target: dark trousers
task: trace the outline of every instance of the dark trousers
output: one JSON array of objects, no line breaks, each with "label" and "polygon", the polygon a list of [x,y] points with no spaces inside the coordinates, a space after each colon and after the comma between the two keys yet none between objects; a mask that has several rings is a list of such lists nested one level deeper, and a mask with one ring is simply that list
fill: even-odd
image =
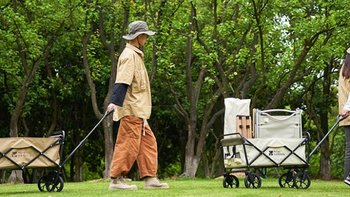
[{"label": "dark trousers", "polygon": [[345,135],[345,149],[344,166],[344,179],[349,175],[350,171],[350,126],[344,126],[343,129],[344,127]]}]

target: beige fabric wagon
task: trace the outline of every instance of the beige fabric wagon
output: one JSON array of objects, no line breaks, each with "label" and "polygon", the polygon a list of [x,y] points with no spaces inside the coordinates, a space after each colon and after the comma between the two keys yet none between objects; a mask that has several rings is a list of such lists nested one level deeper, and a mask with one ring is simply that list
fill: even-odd
[{"label": "beige fabric wagon", "polygon": [[44,138],[32,137],[11,137],[9,138],[0,138],[0,169],[22,169],[27,168],[50,167],[57,167],[60,163],[60,143],[59,138],[51,137]]},{"label": "beige fabric wagon", "polygon": [[306,155],[306,139],[302,135],[302,128],[301,117],[302,111],[298,109],[294,111],[290,110],[280,109],[260,110],[256,108],[253,112],[253,121],[254,129],[251,135],[247,135],[234,128],[238,128],[233,124],[238,124],[234,121],[236,116],[250,116],[250,99],[225,98],[225,118],[224,137],[221,141],[223,152],[225,168],[232,169],[244,169],[248,167],[262,167],[299,166],[303,167],[308,165]]}]

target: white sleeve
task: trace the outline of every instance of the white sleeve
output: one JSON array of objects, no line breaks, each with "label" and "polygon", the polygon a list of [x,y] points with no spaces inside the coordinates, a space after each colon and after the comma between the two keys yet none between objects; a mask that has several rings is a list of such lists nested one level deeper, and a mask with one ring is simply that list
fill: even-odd
[{"label": "white sleeve", "polygon": [[343,108],[345,110],[350,111],[350,95],[349,93],[348,98]]}]

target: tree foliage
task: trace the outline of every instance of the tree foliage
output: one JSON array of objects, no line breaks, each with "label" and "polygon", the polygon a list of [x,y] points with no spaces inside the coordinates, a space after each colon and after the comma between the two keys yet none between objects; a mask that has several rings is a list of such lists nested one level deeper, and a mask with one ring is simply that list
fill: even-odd
[{"label": "tree foliage", "polygon": [[[208,0],[158,0],[154,1],[146,0],[121,1],[109,0],[89,0],[31,1],[7,0],[0,3],[0,136],[46,136],[58,130],[65,130],[68,134],[64,152],[69,152],[84,136],[102,116],[110,97],[115,77],[116,61],[125,43],[121,38],[127,31],[127,24],[134,20],[145,20],[157,34],[149,39],[144,51],[152,87],[153,110],[150,123],[157,137],[159,150],[159,176],[183,175],[188,176],[216,176],[223,172],[221,150],[218,142],[222,136],[224,110],[223,99],[227,97],[252,98],[251,108],[286,108],[293,109],[306,106],[304,116],[304,130],[311,133],[313,146],[320,140],[333,122],[337,113],[337,93],[336,84],[339,68],[345,51],[349,46],[349,4],[342,0],[327,1],[245,0],[228,1]],[[85,147],[74,156],[67,171],[71,180],[82,180],[85,167],[103,177],[108,177],[115,130],[109,118]],[[333,153],[343,148],[343,143],[337,143],[342,137],[342,132],[336,132],[327,139],[320,150],[322,154],[316,156],[311,162],[318,171],[312,172],[325,178],[341,175],[342,164],[342,155]],[[331,169],[329,161],[336,165]]]}]

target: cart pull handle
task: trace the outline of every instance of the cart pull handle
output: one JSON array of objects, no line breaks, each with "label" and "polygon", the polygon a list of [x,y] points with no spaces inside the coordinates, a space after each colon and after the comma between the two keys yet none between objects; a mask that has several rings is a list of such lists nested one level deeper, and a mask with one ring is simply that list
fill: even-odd
[{"label": "cart pull handle", "polygon": [[[296,111],[289,110],[283,109],[269,109],[267,110],[259,110],[262,116],[266,116],[272,119],[279,121],[284,121],[290,119],[290,118],[299,114],[303,111],[299,109],[296,109]],[[274,112],[283,112],[288,113],[291,115],[287,115],[275,116],[270,114]]]},{"label": "cart pull handle", "polygon": [[338,115],[336,119],[336,121],[329,131],[326,134],[321,140],[314,148],[310,153],[309,156],[310,159],[311,156],[318,148],[328,136],[332,131],[338,124],[339,122],[343,120],[349,116],[349,114],[345,114],[347,115]]},{"label": "cart pull handle", "polygon": [[265,110],[258,110],[264,113],[264,112],[267,113],[276,112],[280,112],[295,113],[297,111],[301,111],[302,110],[298,109],[295,111],[291,110],[283,109],[269,109]]},{"label": "cart pull handle", "polygon": [[103,116],[99,121],[94,127],[86,136],[75,148],[66,158],[60,165],[59,168],[60,166],[60,168],[64,166],[64,165],[72,156],[85,142],[87,139],[99,125],[107,116],[114,112],[114,110],[110,111],[106,111]]},{"label": "cart pull handle", "polygon": [[278,121],[282,121],[287,120],[292,117],[296,115],[295,113],[288,116],[281,117],[273,116],[267,113],[263,113],[265,112],[261,113],[261,115],[264,115],[270,118]]}]

